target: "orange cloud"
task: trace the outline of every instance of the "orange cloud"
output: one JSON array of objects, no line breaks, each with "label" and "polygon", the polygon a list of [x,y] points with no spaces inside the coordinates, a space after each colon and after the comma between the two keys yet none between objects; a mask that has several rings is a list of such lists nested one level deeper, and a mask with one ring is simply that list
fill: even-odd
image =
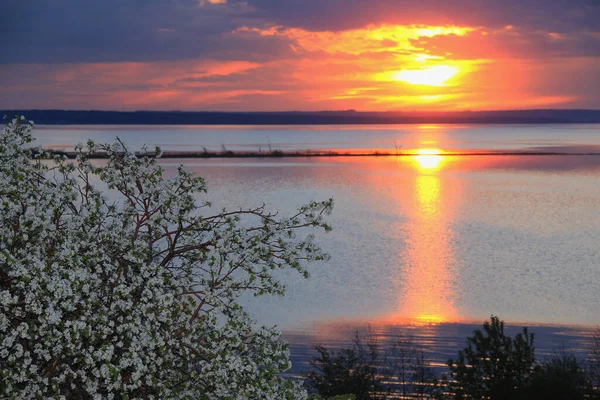
[{"label": "orange cloud", "polygon": [[200,0],[199,2],[200,6],[204,6],[208,4],[217,4],[222,5],[227,4],[227,0]]},{"label": "orange cloud", "polygon": [[262,36],[283,36],[297,43],[296,47],[308,52],[322,52],[330,54],[347,54],[358,55],[366,53],[394,52],[399,54],[421,50],[412,44],[411,40],[427,37],[428,38],[443,35],[451,35],[464,36],[476,28],[455,26],[389,25],[383,24],[381,25],[370,25],[364,28],[337,32],[329,31],[310,31],[298,28],[291,28],[287,29],[280,26],[273,26],[265,28],[256,28],[242,27],[237,29],[234,33],[253,33]]},{"label": "orange cloud", "polygon": [[72,64],[66,65],[56,73],[53,78],[57,83],[65,83],[88,80],[100,85],[120,85],[137,84],[149,86],[167,86],[179,81],[189,81],[214,76],[225,76],[243,72],[259,67],[258,63],[246,61],[230,61],[226,62],[213,60],[195,60],[190,61],[140,62],[101,63],[79,64]]}]

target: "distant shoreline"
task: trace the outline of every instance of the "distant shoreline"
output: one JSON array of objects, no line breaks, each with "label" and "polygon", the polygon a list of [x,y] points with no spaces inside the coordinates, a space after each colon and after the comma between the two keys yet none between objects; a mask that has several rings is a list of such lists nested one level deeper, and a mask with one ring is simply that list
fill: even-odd
[{"label": "distant shoreline", "polygon": [[130,112],[89,110],[36,110],[15,109],[0,111],[5,116],[23,115],[37,124],[50,125],[256,125],[333,125],[400,124],[585,124],[600,123],[600,110],[568,109],[514,110],[492,111],[410,112],[389,111],[385,112],[331,111],[303,112],[219,112],[205,111],[201,112],[183,111],[134,111]]}]

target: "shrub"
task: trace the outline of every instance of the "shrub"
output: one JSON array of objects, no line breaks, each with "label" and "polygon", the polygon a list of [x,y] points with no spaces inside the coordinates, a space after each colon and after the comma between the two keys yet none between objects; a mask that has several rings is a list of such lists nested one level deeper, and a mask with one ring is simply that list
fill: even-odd
[{"label": "shrub", "polygon": [[535,372],[528,390],[528,399],[535,400],[562,400],[566,399],[571,400],[582,400],[588,398],[591,391],[590,382],[585,370],[573,354],[563,349],[555,354],[535,368]]},{"label": "shrub", "polygon": [[318,391],[320,395],[327,397],[350,394],[355,395],[357,400],[363,400],[378,398],[376,394],[384,389],[381,377],[378,373],[378,364],[381,360],[381,348],[374,335],[369,334],[364,341],[357,331],[351,348],[345,348],[336,353],[332,353],[325,347],[317,345],[316,350],[320,354],[309,363],[314,369],[306,374],[307,384]]},{"label": "shrub", "polygon": [[467,338],[467,346],[459,352],[456,360],[450,359],[448,363],[451,381],[450,388],[456,399],[519,399],[524,398],[525,388],[530,383],[535,362],[534,347],[534,336],[525,328],[513,338],[505,335],[504,330],[504,322],[497,317],[493,316],[483,324],[483,330],[476,330],[473,336]]},{"label": "shrub", "polygon": [[590,348],[590,355],[589,360],[588,373],[590,380],[592,386],[596,394],[596,398],[600,399],[600,327],[598,327],[595,332],[592,338],[592,342]]}]

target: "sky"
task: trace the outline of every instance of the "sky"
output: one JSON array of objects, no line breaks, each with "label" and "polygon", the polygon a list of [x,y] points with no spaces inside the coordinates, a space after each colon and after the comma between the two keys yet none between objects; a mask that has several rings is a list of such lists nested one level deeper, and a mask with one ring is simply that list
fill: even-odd
[{"label": "sky", "polygon": [[600,109],[600,0],[240,0],[1,0],[0,13],[0,109],[49,109],[275,111],[356,110],[360,111],[465,110],[560,108]]}]

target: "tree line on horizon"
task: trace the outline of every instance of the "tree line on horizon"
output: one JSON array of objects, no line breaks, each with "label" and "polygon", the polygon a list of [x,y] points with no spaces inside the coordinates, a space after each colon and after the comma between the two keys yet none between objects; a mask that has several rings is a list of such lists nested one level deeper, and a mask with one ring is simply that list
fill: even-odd
[{"label": "tree line on horizon", "polygon": [[391,111],[371,112],[350,110],[334,111],[289,111],[265,112],[201,111],[114,111],[92,110],[0,110],[3,115],[26,115],[38,124],[65,125],[76,125],[105,124],[128,125],[142,124],[157,125],[285,125],[295,124],[302,125],[327,124],[392,124],[415,123],[473,123],[478,124],[501,123],[600,123],[600,110],[567,110],[540,109],[534,110],[457,111]]}]

